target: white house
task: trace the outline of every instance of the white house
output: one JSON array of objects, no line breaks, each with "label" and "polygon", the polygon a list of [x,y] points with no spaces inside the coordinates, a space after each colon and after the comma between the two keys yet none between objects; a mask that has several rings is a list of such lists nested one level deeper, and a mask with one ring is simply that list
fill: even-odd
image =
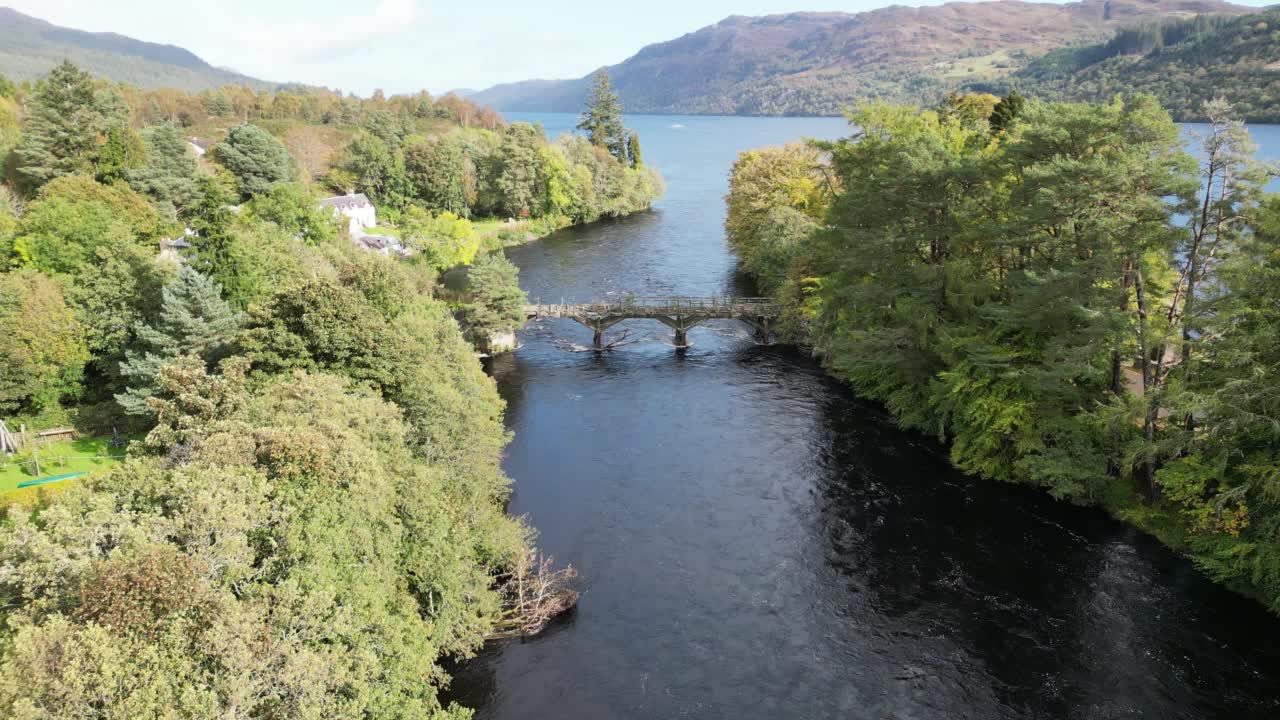
[{"label": "white house", "polygon": [[321,206],[331,208],[335,214],[339,214],[348,218],[351,238],[359,238],[364,234],[364,230],[371,228],[377,225],[376,211],[373,205],[363,193],[332,197],[320,201]]}]

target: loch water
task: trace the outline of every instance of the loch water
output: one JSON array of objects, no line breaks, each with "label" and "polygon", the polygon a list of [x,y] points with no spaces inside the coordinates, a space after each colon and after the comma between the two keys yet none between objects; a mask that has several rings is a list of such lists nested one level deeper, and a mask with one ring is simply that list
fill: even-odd
[{"label": "loch water", "polygon": [[[884,412],[825,375],[814,361],[792,348],[755,346],[747,328],[729,320],[709,323],[689,333],[694,347],[677,353],[666,328],[652,321],[629,321],[610,331],[628,343],[600,356],[588,351],[590,331],[566,320],[542,320],[525,327],[520,350],[492,361],[514,435],[504,466],[515,483],[510,508],[540,530],[539,547],[581,571],[581,604],[533,640],[500,642],[457,669],[451,696],[484,720],[658,718],[766,719],[1102,718],[1280,718],[1280,621],[1257,604],[1215,585],[1158,542],[1096,510],[1056,502],[1034,489],[973,479],[953,470],[935,440],[895,428]],[[643,137],[645,157],[665,175],[669,194],[649,213],[562,232],[509,253],[531,298],[545,302],[639,295],[716,295],[749,292],[725,243],[722,226],[729,168],[738,151],[808,137],[832,139],[849,133],[842,120],[636,116],[626,119]],[[508,119],[541,121],[552,135],[570,129],[576,119],[568,115],[511,115]],[[1280,156],[1280,127],[1255,128],[1265,156]]]}]

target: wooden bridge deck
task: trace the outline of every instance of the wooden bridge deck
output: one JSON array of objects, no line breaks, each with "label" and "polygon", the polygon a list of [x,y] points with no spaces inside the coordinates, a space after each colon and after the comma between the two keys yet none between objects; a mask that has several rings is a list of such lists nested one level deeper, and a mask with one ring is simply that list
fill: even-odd
[{"label": "wooden bridge deck", "polygon": [[630,319],[655,319],[675,330],[675,347],[688,347],[687,331],[704,321],[714,319],[737,319],[749,325],[755,330],[757,340],[767,343],[771,335],[770,324],[780,315],[781,306],[770,298],[722,297],[643,297],[627,296],[616,300],[603,300],[586,303],[533,304],[524,307],[526,318],[563,318],[573,320],[593,330],[596,350],[603,349],[603,332],[619,322]]}]

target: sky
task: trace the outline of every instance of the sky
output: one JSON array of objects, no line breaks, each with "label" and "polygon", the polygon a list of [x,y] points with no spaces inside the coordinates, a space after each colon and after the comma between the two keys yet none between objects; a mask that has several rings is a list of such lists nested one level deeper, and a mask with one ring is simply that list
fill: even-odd
[{"label": "sky", "polygon": [[[20,12],[75,29],[114,32],[143,40],[176,45],[192,51],[210,63],[269,81],[297,81],[366,95],[378,87],[388,93],[486,88],[495,84],[537,78],[576,78],[626,59],[647,44],[669,40],[734,15],[759,15],[807,10],[858,12],[893,4],[886,0],[644,0],[640,2],[549,0],[233,0],[198,4],[168,0],[0,0]],[[900,4],[921,5],[941,4],[941,0],[907,0]],[[1264,5],[1274,0],[1235,0],[1241,4]]]}]

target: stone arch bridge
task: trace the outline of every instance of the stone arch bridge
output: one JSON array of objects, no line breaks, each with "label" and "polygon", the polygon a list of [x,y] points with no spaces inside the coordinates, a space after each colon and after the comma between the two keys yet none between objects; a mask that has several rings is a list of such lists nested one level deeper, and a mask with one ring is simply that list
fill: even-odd
[{"label": "stone arch bridge", "polygon": [[688,347],[687,332],[695,326],[710,319],[734,319],[744,322],[752,328],[757,342],[768,344],[771,337],[771,327],[780,313],[780,306],[771,298],[725,297],[641,297],[627,296],[618,300],[598,301],[581,304],[533,304],[524,306],[526,318],[563,318],[573,320],[593,330],[593,344],[596,350],[603,350],[603,332],[625,319],[654,319],[673,329],[676,348]]}]

